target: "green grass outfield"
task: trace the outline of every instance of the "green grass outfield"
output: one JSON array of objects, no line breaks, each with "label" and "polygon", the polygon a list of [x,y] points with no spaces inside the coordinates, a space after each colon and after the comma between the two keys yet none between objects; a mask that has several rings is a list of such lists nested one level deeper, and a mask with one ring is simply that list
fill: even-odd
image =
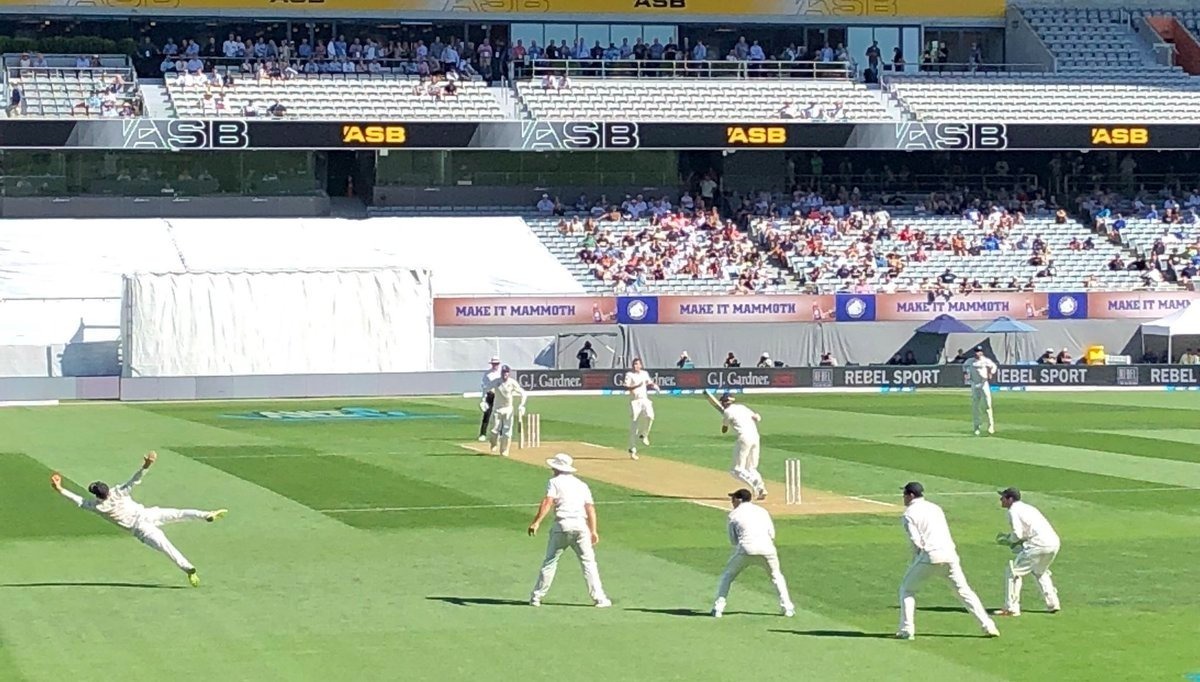
[{"label": "green grass outfield", "polygon": [[[1027,581],[1023,617],[1000,621],[1001,639],[984,640],[943,583],[930,582],[919,602],[917,641],[895,641],[897,588],[909,554],[895,514],[796,518],[777,522],[781,561],[799,611],[794,619],[779,618],[767,576],[750,569],[735,584],[724,620],[705,617],[728,551],[723,512],[595,483],[602,537],[598,560],[614,609],[590,609],[576,560],[566,556],[545,607],[525,606],[546,542],[524,536],[548,472],[512,461],[469,455],[457,445],[475,436],[479,415],[474,400],[460,398],[74,406],[0,409],[0,681],[116,677],[124,681],[425,680],[1184,680],[1200,663],[1200,393],[1001,393],[996,397],[997,437],[972,438],[965,392],[879,395],[745,396],[763,416],[763,472],[781,480],[786,456],[801,457],[806,486],[900,503],[898,487],[915,477],[948,513],[968,579],[990,609],[1000,606],[1007,551],[991,543],[1006,521],[994,491],[1013,484],[1046,513],[1065,541],[1054,568],[1065,611],[1044,615],[1033,581]],[[165,558],[52,493],[46,477],[58,468],[77,490],[95,478],[122,483],[152,447],[161,457],[137,492],[146,505],[230,508],[227,521],[171,525],[167,534],[200,569],[203,586],[193,590]],[[726,469],[731,445],[710,407],[699,397],[661,397],[653,446],[644,453]],[[620,397],[534,398],[529,407],[542,415],[543,438],[624,446],[628,405]],[[413,418],[384,421],[281,423],[232,418],[259,410],[308,410],[349,406],[404,410]]]}]

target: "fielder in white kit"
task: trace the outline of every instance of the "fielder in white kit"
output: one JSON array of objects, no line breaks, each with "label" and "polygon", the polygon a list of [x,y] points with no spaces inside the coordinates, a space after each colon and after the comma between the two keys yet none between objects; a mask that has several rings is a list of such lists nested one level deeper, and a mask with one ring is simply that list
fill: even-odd
[{"label": "fielder in white kit", "polygon": [[548,541],[546,555],[530,599],[531,606],[539,606],[551,587],[556,573],[558,560],[565,549],[570,547],[579,557],[588,591],[596,608],[606,608],[612,606],[603,589],[593,548],[599,541],[594,503],[589,487],[574,475],[576,471],[571,457],[563,452],[546,461],[554,473],[547,486],[546,493],[528,530],[530,536],[535,536],[542,521],[553,507],[556,518]]},{"label": "fielder in white kit", "polygon": [[527,396],[511,373],[511,368],[505,364],[500,371],[500,380],[492,390],[494,397],[494,411],[489,439],[491,452],[495,453],[498,448],[501,455],[507,457],[510,453],[510,446],[515,423],[524,417]]},{"label": "fielder in white kit", "polygon": [[995,362],[984,356],[983,347],[976,347],[974,351],[974,357],[968,360],[963,366],[965,378],[971,389],[972,411],[974,430],[974,435],[980,435],[984,416],[986,416],[987,431],[990,435],[995,433],[990,382],[995,379],[998,368]]},{"label": "fielder in white kit", "polygon": [[127,483],[113,488],[102,482],[94,482],[87,488],[97,499],[85,500],[80,496],[63,488],[61,475],[57,473],[51,475],[52,488],[81,508],[96,513],[118,526],[132,532],[135,538],[166,555],[186,574],[191,585],[195,587],[200,586],[197,570],[167,538],[160,527],[165,524],[191,520],[216,521],[228,512],[224,509],[209,511],[152,507],[145,507],[131,497],[132,488],[140,483],[145,471],[156,461],[157,455],[152,450],[144,457],[142,466]]},{"label": "fielder in white kit", "polygon": [[764,567],[777,591],[781,613],[788,618],[794,616],[794,606],[789,596],[786,581],[781,572],[775,543],[775,529],[769,512],[751,502],[751,492],[745,488],[729,494],[733,509],[728,516],[728,528],[729,540],[735,549],[721,577],[714,605],[711,614],[715,617],[722,617],[731,585],[736,578],[747,565],[758,563]]},{"label": "fielder in white kit", "polygon": [[966,581],[944,513],[941,508],[925,499],[923,486],[917,482],[909,482],[903,489],[906,509],[902,517],[902,524],[913,552],[913,558],[904,576],[899,590],[900,606],[900,623],[896,638],[901,639],[915,639],[915,623],[916,593],[923,582],[933,575],[939,575],[947,579],[970,614],[976,618],[986,636],[999,637],[998,630],[977,596]]},{"label": "fielder in white kit", "polygon": [[737,404],[732,395],[725,393],[719,400],[706,390],[705,395],[709,401],[722,415],[722,433],[727,433],[732,427],[736,436],[733,451],[733,463],[730,473],[736,479],[745,483],[756,493],[759,500],[764,500],[767,496],[764,480],[758,470],[760,451],[760,435],[756,425],[762,420],[760,415],[744,405]]},{"label": "fielder in white kit", "polygon": [[640,358],[635,358],[632,363],[632,368],[624,374],[624,385],[631,397],[631,420],[628,452],[633,460],[638,460],[637,445],[639,441],[646,446],[650,445],[649,436],[654,420],[654,408],[648,396],[649,389],[660,390],[659,386],[652,380],[648,372],[644,370],[643,364]]},{"label": "fielder in white kit", "polygon": [[1055,559],[1061,547],[1060,538],[1044,515],[1036,508],[1022,501],[1020,491],[1015,488],[1009,488],[999,493],[1002,507],[1008,510],[1009,531],[997,535],[996,542],[1010,547],[1017,553],[1006,568],[1006,595],[1004,608],[995,612],[996,616],[1020,616],[1020,596],[1023,577],[1031,574],[1035,577],[1047,609],[1050,613],[1057,613],[1061,608],[1057,592],[1051,578],[1050,566]]}]

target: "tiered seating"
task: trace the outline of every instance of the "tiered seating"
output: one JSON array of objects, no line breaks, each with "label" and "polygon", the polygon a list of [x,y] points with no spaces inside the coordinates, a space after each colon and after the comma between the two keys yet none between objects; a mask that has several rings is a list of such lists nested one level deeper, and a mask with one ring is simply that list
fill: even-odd
[{"label": "tiered seating", "polygon": [[1170,86],[1155,82],[1147,84],[1127,74],[1111,74],[1106,78],[1004,74],[919,74],[890,79],[887,86],[901,103],[921,120],[949,120],[995,122],[1083,122],[1170,123],[1191,122],[1200,118],[1200,87],[1170,78]]},{"label": "tiered seating", "polygon": [[1023,14],[1048,48],[1055,55],[1059,71],[1092,70],[1153,73],[1159,76],[1172,73],[1170,69],[1155,63],[1144,54],[1133,31],[1128,24],[1122,21],[1122,12],[1116,9],[1053,8],[1028,8],[1023,10]]},{"label": "tiered seating", "polygon": [[[559,232],[560,218],[526,218],[530,227],[543,243],[583,285],[589,293],[605,294],[614,292],[614,285],[600,280],[578,254],[584,247],[585,235],[578,232],[565,236]],[[738,282],[736,271],[745,272],[750,266],[746,260],[741,259],[728,268],[728,273],[721,276],[706,275],[698,278],[668,269],[666,279],[656,281],[647,275],[644,285],[627,287],[629,292],[675,295],[692,294],[728,294],[734,291]],[[787,273],[766,263],[748,237],[739,247],[755,254],[761,264],[755,293],[794,290],[794,284],[789,284]],[[651,225],[648,220],[624,220],[599,223],[601,232],[610,232],[615,242],[627,234],[636,235]]]},{"label": "tiered seating", "polygon": [[709,121],[718,119],[750,121],[780,119],[779,109],[790,103],[802,109],[815,104],[824,109],[843,105],[838,118],[853,121],[886,121],[893,120],[877,94],[860,85],[844,79],[775,81],[751,79],[733,81],[690,79],[676,80],[582,79],[572,79],[564,89],[547,89],[538,81],[521,83],[518,87],[519,98],[535,118],[555,120],[591,119]]},{"label": "tiered seating", "polygon": [[[449,120],[497,120],[505,117],[496,100],[481,81],[459,81],[456,94],[436,98],[415,78],[365,74],[301,76],[288,80],[259,80],[249,77],[237,79],[231,88],[217,88],[184,84],[181,77],[173,75],[166,78],[167,89],[176,111],[180,117],[215,116],[244,117],[244,107],[253,103],[266,107],[278,102],[286,108],[288,118],[342,119]],[[221,108],[216,107],[215,102],[218,98],[224,102]]]},{"label": "tiered seating", "polygon": [[[96,118],[120,116],[127,103],[126,116],[139,115],[141,111],[139,88],[131,70],[127,68],[103,68],[89,69],[52,67],[40,69],[28,68],[9,68],[9,86],[20,86],[25,98],[23,116],[38,118]],[[115,88],[114,92],[106,93],[111,88]]]},{"label": "tiered seating", "polygon": [[[1032,253],[1028,248],[1005,251],[983,251],[977,256],[955,256],[952,251],[925,250],[928,260],[918,263],[907,259],[916,249],[914,244],[897,241],[875,243],[875,252],[882,256],[894,251],[905,259],[903,272],[893,283],[902,292],[914,285],[930,285],[949,268],[958,281],[978,279],[985,288],[995,279],[1005,288],[1013,278],[1022,287],[1033,278],[1038,291],[1079,290],[1086,278],[1093,277],[1093,288],[1108,290],[1127,290],[1142,287],[1141,276],[1135,272],[1109,272],[1107,263],[1120,249],[1078,223],[1055,224],[1052,218],[1030,218],[1022,225],[1014,226],[1007,241],[1015,246],[1025,236],[1030,242],[1040,235],[1049,248],[1056,273],[1053,277],[1035,277],[1041,267],[1028,264]],[[980,227],[957,216],[950,217],[894,215],[895,225],[924,231],[930,238],[939,235],[947,238],[960,232],[969,240],[972,235],[983,237],[985,233]],[[859,233],[849,233],[825,240],[827,265],[861,239]],[[843,290],[857,283],[837,278],[836,268],[827,268],[815,285],[824,292]],[[811,271],[818,262],[813,257],[794,256],[790,259],[793,270],[799,273]],[[1072,238],[1084,242],[1089,236],[1094,240],[1095,249],[1072,251],[1068,246]],[[866,280],[868,285],[879,285],[885,281],[887,268],[877,268],[875,276]],[[756,230],[763,229],[761,221]]]}]

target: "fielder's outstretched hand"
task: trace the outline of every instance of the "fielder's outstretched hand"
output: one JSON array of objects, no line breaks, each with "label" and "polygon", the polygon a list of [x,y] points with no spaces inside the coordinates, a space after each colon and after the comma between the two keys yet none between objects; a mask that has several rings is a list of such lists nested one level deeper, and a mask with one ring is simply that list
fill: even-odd
[{"label": "fielder's outstretched hand", "polygon": [[142,469],[147,469],[151,467],[157,459],[157,455],[155,451],[149,451],[144,457]]},{"label": "fielder's outstretched hand", "polygon": [[57,471],[51,474],[50,480],[52,488],[56,491],[61,491],[62,487],[62,477]]}]

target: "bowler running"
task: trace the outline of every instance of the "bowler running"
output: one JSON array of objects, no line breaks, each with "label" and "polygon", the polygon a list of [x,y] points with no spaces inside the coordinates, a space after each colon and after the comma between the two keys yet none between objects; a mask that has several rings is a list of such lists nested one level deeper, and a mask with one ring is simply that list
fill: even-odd
[{"label": "bowler running", "polygon": [[494,413],[490,435],[490,451],[495,454],[498,448],[501,455],[507,457],[510,453],[510,446],[515,423],[524,417],[527,395],[512,375],[510,366],[504,365],[500,371],[500,381],[493,387],[494,401]]},{"label": "bowler running", "polygon": [[974,435],[980,435],[984,415],[986,417],[987,433],[995,434],[990,382],[995,379],[998,369],[997,365],[984,355],[983,347],[976,347],[974,351],[974,357],[968,360],[963,366],[965,378],[971,389],[972,410]]},{"label": "bowler running", "polygon": [[967,583],[944,513],[940,507],[924,498],[924,487],[918,482],[909,482],[902,488],[906,509],[902,517],[902,524],[913,553],[913,558],[904,576],[899,590],[900,606],[900,622],[896,639],[913,639],[916,635],[915,626],[916,594],[921,585],[931,576],[939,575],[947,579],[970,614],[975,617],[987,637],[998,637],[1000,633],[975,593]]},{"label": "bowler running", "polygon": [[726,434],[732,427],[736,436],[733,452],[733,461],[730,473],[736,479],[745,483],[756,493],[759,500],[764,500],[767,496],[764,479],[758,471],[760,452],[760,437],[757,426],[761,419],[760,415],[744,405],[737,404],[733,396],[728,393],[723,394],[719,401],[712,393],[705,391],[706,398],[723,416],[721,432]]},{"label": "bowler running", "polygon": [[1001,506],[1006,509],[1010,530],[997,535],[997,543],[1010,546],[1017,555],[1006,566],[1006,591],[1004,608],[995,612],[996,615],[1014,617],[1021,614],[1020,599],[1023,577],[1031,574],[1035,577],[1046,607],[1050,613],[1057,613],[1061,608],[1057,592],[1052,580],[1050,568],[1061,547],[1060,538],[1044,515],[1036,508],[1022,501],[1020,491],[1015,488],[1009,488],[999,493]]},{"label": "bowler running", "polygon": [[209,511],[152,507],[145,507],[134,500],[131,494],[133,487],[140,483],[146,470],[152,466],[158,457],[152,450],[144,457],[142,465],[126,484],[111,488],[103,482],[97,481],[90,484],[87,490],[95,496],[95,500],[87,500],[63,487],[61,474],[55,473],[51,475],[52,488],[81,508],[96,513],[118,526],[132,532],[133,536],[148,546],[165,554],[186,574],[191,585],[198,588],[200,582],[196,569],[169,540],[159,526],[189,520],[217,521],[228,512],[224,509]]},{"label": "bowler running", "polygon": [[732,583],[748,564],[761,564],[767,572],[778,594],[781,613],[788,618],[794,616],[794,606],[789,596],[786,581],[781,571],[775,544],[775,529],[769,512],[751,502],[751,492],[744,488],[729,494],[733,509],[728,516],[728,531],[730,543],[735,547],[720,580],[711,616],[722,617],[726,604],[726,600]]},{"label": "bowler running", "polygon": [[628,452],[632,460],[638,460],[637,445],[639,441],[646,446],[650,445],[649,435],[654,421],[654,408],[648,396],[649,389],[660,390],[659,386],[655,383],[644,369],[643,364],[640,358],[635,358],[632,363],[632,368],[625,373],[624,385],[631,397],[631,420]]},{"label": "bowler running", "polygon": [[565,549],[571,547],[579,558],[589,594],[598,609],[612,606],[603,589],[593,546],[599,543],[596,512],[591,492],[588,485],[574,475],[573,459],[565,453],[560,453],[545,462],[555,473],[548,483],[546,492],[533,521],[528,528],[529,537],[536,535],[541,523],[553,507],[556,519],[550,533],[545,558],[530,598],[530,606],[539,606],[551,587],[556,574],[558,560]]}]

